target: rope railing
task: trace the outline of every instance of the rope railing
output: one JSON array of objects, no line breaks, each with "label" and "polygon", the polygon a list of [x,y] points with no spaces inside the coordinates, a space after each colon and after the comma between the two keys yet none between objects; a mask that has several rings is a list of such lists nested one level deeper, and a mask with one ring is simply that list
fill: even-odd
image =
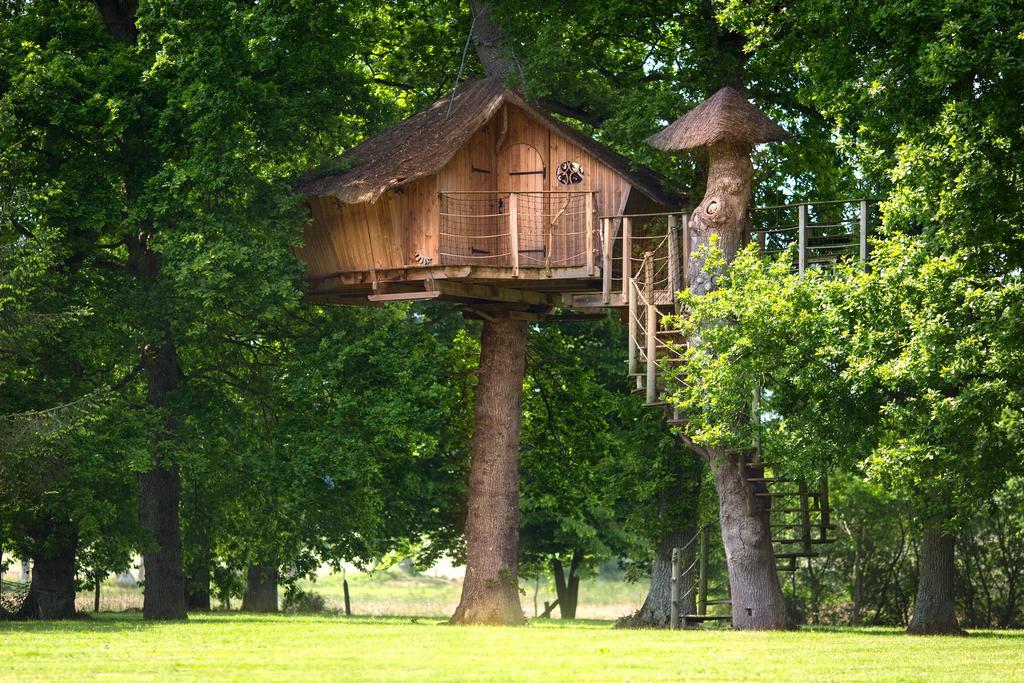
[{"label": "rope railing", "polygon": [[577,191],[492,192],[482,191],[454,191],[439,193],[439,249],[440,263],[446,265],[492,265],[512,267],[514,276],[518,274],[519,268],[586,267],[591,274],[595,273],[596,245],[599,239],[594,218],[594,193]]}]

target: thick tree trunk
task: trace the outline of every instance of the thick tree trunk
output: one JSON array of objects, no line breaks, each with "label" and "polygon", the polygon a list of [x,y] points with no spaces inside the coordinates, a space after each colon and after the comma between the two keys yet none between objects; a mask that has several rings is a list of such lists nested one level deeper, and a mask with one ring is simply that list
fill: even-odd
[{"label": "thick tree trunk", "polygon": [[33,556],[30,589],[18,613],[19,618],[49,620],[71,619],[76,616],[75,604],[76,592],[75,578],[76,574],[77,531],[65,524],[58,524],[53,527],[44,542],[45,551],[41,551]]},{"label": "thick tree trunk", "polygon": [[[707,453],[720,503],[720,521],[729,574],[734,629],[783,629],[788,626],[783,595],[778,578],[771,541],[768,508],[757,500],[746,474],[743,458],[736,454],[726,454],[710,448]],[[715,289],[714,274],[704,271],[705,264],[699,249],[708,245],[714,236],[726,262],[731,262],[741,246],[746,227],[753,172],[749,145],[720,143],[710,147],[707,191],[701,203],[693,213],[692,227],[694,256],[688,265],[688,280],[695,295],[705,294]],[[692,346],[701,344],[699,336],[691,339]]]},{"label": "thick tree trunk", "polygon": [[143,552],[146,575],[144,590],[143,617],[147,620],[174,620],[186,618],[185,587],[179,515],[181,480],[178,466],[169,450],[178,422],[170,400],[180,386],[182,375],[175,345],[167,322],[156,313],[152,292],[159,274],[158,255],[149,247],[147,234],[140,234],[128,239],[129,270],[136,279],[139,290],[140,309],[135,322],[147,337],[163,336],[160,341],[145,345],[140,351],[140,358],[147,382],[147,404],[153,409],[162,413],[162,425],[151,439],[152,468],[138,475],[137,508],[141,527],[150,535],[152,543]]},{"label": "thick tree trunk", "polygon": [[569,572],[567,577],[562,562],[557,558],[552,559],[552,567],[561,618],[571,620],[576,618],[579,590],[579,580],[578,571],[584,555],[579,551],[574,551],[570,564]]},{"label": "thick tree trunk", "polygon": [[145,570],[143,617],[147,620],[174,620],[186,618],[184,570],[183,572],[178,507],[180,496],[180,475],[176,464],[168,466],[157,466],[138,475],[139,492],[137,502],[140,524],[151,535],[153,543],[143,554]]},{"label": "thick tree trunk", "polygon": [[246,585],[241,610],[249,612],[271,613],[278,611],[278,568],[250,565],[247,572]]},{"label": "thick tree trunk", "polygon": [[712,452],[711,467],[719,499],[720,524],[727,562],[732,606],[732,624],[735,629],[754,630],[784,629],[788,627],[786,610],[772,547],[768,507],[759,502],[747,477],[745,464],[741,455]]},{"label": "thick tree trunk", "polygon": [[521,425],[521,398],[524,373],[527,330],[526,321],[504,318],[496,318],[484,322],[481,338],[481,352],[476,393],[475,428],[472,440],[466,526],[466,572],[460,604],[451,619],[452,623],[520,624],[525,623],[518,588],[519,489],[518,484],[519,437]]},{"label": "thick tree trunk", "polygon": [[920,635],[962,634],[955,611],[954,594],[954,547],[955,537],[943,532],[940,518],[933,517],[926,522],[920,556],[918,586],[912,618],[907,629],[908,633]]}]

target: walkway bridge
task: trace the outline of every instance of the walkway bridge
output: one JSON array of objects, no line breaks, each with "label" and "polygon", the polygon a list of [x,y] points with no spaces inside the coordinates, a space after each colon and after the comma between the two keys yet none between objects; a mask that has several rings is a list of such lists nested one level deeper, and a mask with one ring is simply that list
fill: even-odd
[{"label": "walkway bridge", "polygon": [[[600,295],[572,295],[568,303],[574,307],[595,306],[623,308],[628,329],[628,376],[635,392],[644,396],[645,406],[664,412],[667,424],[678,427],[685,424],[685,416],[663,399],[677,380],[673,367],[685,362],[686,342],[680,331],[664,325],[665,315],[679,312],[675,293],[687,287],[683,265],[690,259],[689,216],[685,213],[607,216],[601,220],[603,290]],[[827,269],[842,261],[868,261],[868,235],[877,206],[874,201],[858,199],[773,206],[753,209],[747,243],[754,242],[767,257],[791,251],[794,272],[802,273],[810,269]],[[759,444],[753,444],[745,453],[748,481],[770,514],[774,553],[779,571],[796,571],[800,559],[816,558],[819,545],[832,543],[827,479],[785,478],[772,463],[762,460]],[[730,618],[707,613],[707,605],[728,604],[728,598],[709,599],[705,574],[708,548],[706,536],[696,557],[691,549],[689,569],[681,573],[683,582],[697,565],[702,569],[699,583],[690,575],[691,604],[697,612],[679,615],[684,623]],[[641,234],[633,231],[640,221],[645,227]],[[757,395],[751,409],[757,420]]]}]

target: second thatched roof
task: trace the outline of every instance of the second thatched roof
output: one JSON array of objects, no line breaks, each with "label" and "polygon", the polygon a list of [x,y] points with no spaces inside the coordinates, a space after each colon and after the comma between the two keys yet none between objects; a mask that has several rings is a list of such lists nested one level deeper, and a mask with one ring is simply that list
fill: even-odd
[{"label": "second thatched roof", "polygon": [[736,88],[724,87],[680,118],[648,139],[647,143],[658,149],[669,151],[709,146],[721,142],[755,145],[761,143],[784,140],[792,136],[750,102]]},{"label": "second thatched roof", "polygon": [[651,171],[635,164],[603,144],[548,115],[541,107],[527,101],[495,79],[482,79],[464,84],[452,96],[441,99],[405,120],[364,141],[339,158],[340,170],[312,173],[299,183],[297,189],[309,195],[332,196],[345,203],[373,202],[387,191],[439,171],[471,137],[482,126],[506,103],[516,106],[536,122],[572,141],[621,174],[636,188],[656,203],[670,207],[680,206],[682,199],[663,189],[660,179]]}]

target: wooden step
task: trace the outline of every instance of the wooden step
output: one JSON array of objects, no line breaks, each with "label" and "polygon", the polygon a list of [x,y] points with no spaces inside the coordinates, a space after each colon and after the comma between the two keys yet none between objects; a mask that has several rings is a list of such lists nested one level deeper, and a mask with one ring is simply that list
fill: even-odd
[{"label": "wooden step", "polygon": [[786,559],[809,558],[819,557],[821,555],[816,553],[800,553],[787,552],[783,553],[775,553],[775,559]]},{"label": "wooden step", "polygon": [[754,482],[777,483],[790,483],[794,481],[794,480],[786,478],[772,477],[748,477],[746,481]]},{"label": "wooden step", "polygon": [[764,497],[778,498],[787,497],[798,497],[802,495],[799,491],[791,491],[787,492],[761,492],[755,493],[755,496]]},{"label": "wooden step", "polygon": [[731,599],[718,599],[714,600],[707,600],[705,604],[710,605],[728,604],[731,605],[732,603]]},{"label": "wooden step", "polygon": [[785,539],[773,539],[772,543],[784,544],[782,545],[791,544],[802,544],[807,543],[813,545],[828,544],[835,543],[837,539],[825,538],[827,539],[816,538],[812,538],[808,541],[801,539],[793,539],[787,538]]},{"label": "wooden step", "polygon": [[654,401],[656,402],[644,403],[643,407],[649,408],[664,407],[669,406],[669,403],[666,401]]},{"label": "wooden step", "polygon": [[719,621],[731,620],[731,615],[684,615],[682,619],[687,622]]}]

